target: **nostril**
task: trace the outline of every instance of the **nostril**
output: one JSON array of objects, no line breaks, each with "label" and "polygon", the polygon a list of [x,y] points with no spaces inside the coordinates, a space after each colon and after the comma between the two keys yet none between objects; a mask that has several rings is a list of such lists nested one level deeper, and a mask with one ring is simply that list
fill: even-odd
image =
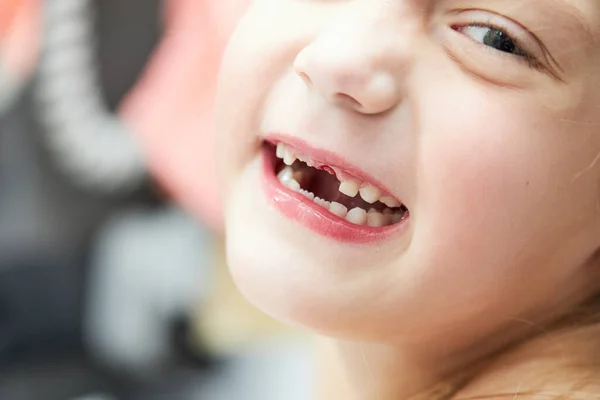
[{"label": "nostril", "polygon": [[335,101],[341,105],[351,108],[358,111],[359,110],[363,109],[363,105],[353,97],[349,95],[342,93],[338,93],[333,97],[335,97]]},{"label": "nostril", "polygon": [[311,86],[312,85],[312,81],[310,78],[306,73],[302,72],[297,72],[297,75],[304,81],[307,86]]}]

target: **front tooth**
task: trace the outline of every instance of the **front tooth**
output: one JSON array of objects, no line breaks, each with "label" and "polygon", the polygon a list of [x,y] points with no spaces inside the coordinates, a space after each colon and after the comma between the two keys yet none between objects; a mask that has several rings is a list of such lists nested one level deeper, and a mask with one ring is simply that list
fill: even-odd
[{"label": "front tooth", "polygon": [[292,178],[294,173],[292,168],[288,167],[285,167],[278,175],[278,179],[283,182],[288,180]]},{"label": "front tooth", "polygon": [[367,221],[367,211],[359,207],[356,207],[348,212],[346,216],[346,220],[352,223],[359,225],[364,225]]},{"label": "front tooth", "polygon": [[301,186],[300,185],[295,179],[291,178],[284,182],[287,187],[292,190],[298,192],[301,190]]},{"label": "front tooth", "polygon": [[297,158],[291,151],[286,149],[283,160],[285,161],[283,162],[289,166],[290,166],[295,162]]},{"label": "front tooth", "polygon": [[387,206],[391,208],[400,207],[401,205],[401,203],[394,198],[390,196],[384,196],[379,199],[379,200]]},{"label": "front tooth", "polygon": [[341,218],[345,218],[348,212],[348,211],[347,207],[340,203],[336,202],[332,202],[329,208],[332,213],[337,216]]},{"label": "front tooth", "polygon": [[283,143],[279,143],[277,146],[276,151],[276,157],[282,159],[283,159],[286,153],[286,149],[284,144]]},{"label": "front tooth", "polygon": [[358,193],[360,189],[361,184],[359,182],[352,180],[347,180],[340,183],[339,192],[340,192],[350,197],[355,197]]},{"label": "front tooth", "polygon": [[388,224],[389,217],[378,212],[374,212],[376,213],[369,213],[367,216],[367,225],[371,227],[382,227]]},{"label": "front tooth", "polygon": [[360,189],[360,194],[363,200],[365,200],[367,203],[372,204],[376,202],[380,199],[382,192],[377,188],[369,184],[364,184]]}]

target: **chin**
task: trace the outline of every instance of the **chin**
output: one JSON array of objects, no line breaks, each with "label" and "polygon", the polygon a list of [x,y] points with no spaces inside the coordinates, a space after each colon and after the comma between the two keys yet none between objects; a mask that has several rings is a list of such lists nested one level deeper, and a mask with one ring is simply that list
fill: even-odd
[{"label": "chin", "polygon": [[238,177],[229,187],[225,209],[227,262],[236,286],[248,301],[264,313],[288,325],[304,328],[327,336],[362,339],[374,333],[365,331],[370,319],[377,325],[373,317],[378,315],[375,311],[377,306],[368,300],[376,286],[356,293],[356,281],[363,280],[365,269],[361,254],[366,251],[362,246],[323,236],[289,218],[269,203],[269,199],[264,190],[256,190],[262,168],[261,158],[257,157],[247,170]]},{"label": "chin", "polygon": [[[391,283],[397,275],[399,258],[408,253],[412,232],[409,205],[400,199],[403,194],[392,192],[380,179],[334,151],[309,144],[298,138],[281,134],[266,134],[255,148],[251,157],[232,157],[245,162],[222,166],[227,259],[234,281],[241,292],[251,303],[265,313],[287,324],[304,327],[328,336],[345,337],[355,335],[361,339],[377,335],[372,330],[384,320],[393,320],[398,314],[394,307],[374,301],[373,294],[391,290]],[[237,154],[234,147],[223,154]],[[402,284],[393,290],[402,293]]]}]

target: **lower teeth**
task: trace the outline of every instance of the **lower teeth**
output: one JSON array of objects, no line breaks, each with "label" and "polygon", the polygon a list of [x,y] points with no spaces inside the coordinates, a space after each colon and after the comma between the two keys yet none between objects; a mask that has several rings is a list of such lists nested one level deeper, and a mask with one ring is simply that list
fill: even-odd
[{"label": "lower teeth", "polygon": [[311,192],[302,189],[301,188],[299,192],[306,197],[311,200],[315,200],[315,195]]},{"label": "lower teeth", "polygon": [[340,218],[357,225],[367,225],[371,227],[382,227],[395,224],[401,221],[403,217],[403,213],[397,212],[387,208],[382,212],[372,209],[368,211],[358,206],[348,211],[347,207],[340,203],[327,201],[318,197],[313,193],[301,188],[300,183],[294,177],[294,171],[290,168],[285,168],[278,174],[278,178],[283,185],[288,188],[303,195],[305,197]]}]

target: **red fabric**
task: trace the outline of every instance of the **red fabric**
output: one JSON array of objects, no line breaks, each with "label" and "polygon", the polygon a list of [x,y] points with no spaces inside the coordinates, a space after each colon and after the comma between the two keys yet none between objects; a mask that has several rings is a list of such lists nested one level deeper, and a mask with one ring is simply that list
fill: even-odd
[{"label": "red fabric", "polygon": [[39,9],[40,5],[39,0],[0,0],[0,55],[5,67],[9,68],[10,72],[24,80],[30,74],[33,69],[37,55],[38,31],[40,25],[39,20]]},{"label": "red fabric", "polygon": [[4,36],[7,35],[9,28],[14,17],[22,0],[0,0],[0,36]]},{"label": "red fabric", "polygon": [[122,114],[133,129],[144,148],[153,173],[169,193],[182,205],[218,231],[222,229],[222,221],[215,167],[213,115],[213,103],[220,60],[225,47],[228,34],[232,31],[234,23],[244,10],[245,1],[231,1],[165,0],[165,34],[140,81],[123,103]]}]

